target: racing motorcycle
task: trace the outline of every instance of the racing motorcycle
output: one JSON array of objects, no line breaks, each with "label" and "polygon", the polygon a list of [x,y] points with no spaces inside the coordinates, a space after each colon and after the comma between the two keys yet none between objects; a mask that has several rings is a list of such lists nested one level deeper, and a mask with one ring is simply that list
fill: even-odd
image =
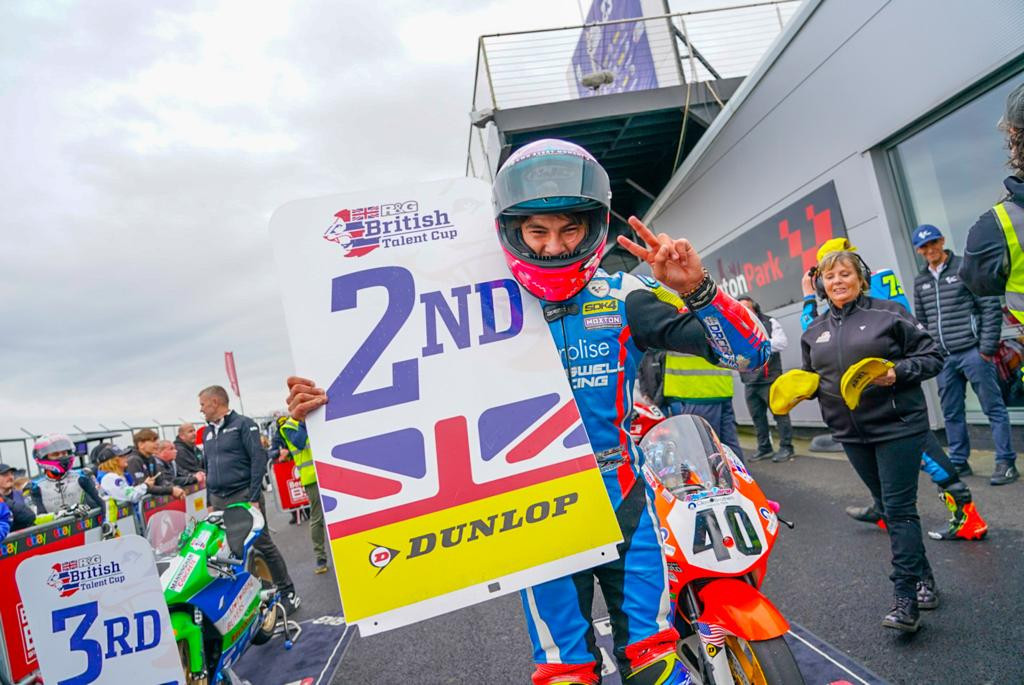
[{"label": "racing motorcycle", "polygon": [[682,637],[676,649],[695,683],[702,685],[792,685],[804,682],[784,636],[790,627],[783,614],[759,591],[767,570],[767,561],[778,534],[780,523],[794,527],[778,516],[778,504],[767,499],[735,453],[723,445],[704,418],[682,414],[662,421],[648,429],[639,444],[646,457],[642,471],[653,492],[667,560],[670,595],[675,603],[674,622]]},{"label": "racing motorcycle", "polygon": [[[241,682],[231,668],[251,645],[262,645],[274,636],[280,627],[285,636],[285,648],[289,650],[302,629],[293,621],[289,621],[278,592],[270,583],[270,573],[265,561],[253,549],[253,543],[264,527],[262,513],[247,503],[229,505],[222,511],[210,511],[202,521],[190,520],[181,534],[174,555],[158,560],[163,590],[187,683],[194,685]],[[161,540],[150,540],[156,550],[164,546]]]}]

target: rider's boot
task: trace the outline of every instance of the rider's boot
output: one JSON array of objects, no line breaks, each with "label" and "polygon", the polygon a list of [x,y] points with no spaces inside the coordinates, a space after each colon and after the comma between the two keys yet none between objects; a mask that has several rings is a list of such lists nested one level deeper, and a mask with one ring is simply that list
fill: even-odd
[{"label": "rider's boot", "polygon": [[939,489],[939,497],[950,511],[951,516],[946,531],[929,531],[929,537],[938,540],[952,540],[956,539],[973,540],[980,540],[987,534],[987,524],[978,512],[972,498],[970,490],[961,480]]},{"label": "rider's boot", "polygon": [[677,632],[673,627],[625,647],[625,654],[629,668],[622,668],[625,672],[624,685],[688,685],[691,681],[687,671],[675,653],[675,644],[679,637]]},{"label": "rider's boot", "polygon": [[846,507],[845,511],[848,515],[856,520],[877,525],[881,530],[886,530],[886,526],[884,518],[877,508],[873,504],[865,507]]}]

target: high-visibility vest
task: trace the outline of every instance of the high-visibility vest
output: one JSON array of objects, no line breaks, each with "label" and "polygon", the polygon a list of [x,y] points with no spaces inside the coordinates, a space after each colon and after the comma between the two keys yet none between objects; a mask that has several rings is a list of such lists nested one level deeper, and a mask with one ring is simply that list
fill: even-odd
[{"label": "high-visibility vest", "polygon": [[1011,201],[1007,201],[994,206],[993,211],[1002,229],[1008,248],[1010,259],[1010,273],[1007,281],[1005,293],[1007,307],[1019,322],[1024,323],[1024,248],[1022,248],[1022,232],[1024,232],[1024,208]]},{"label": "high-visibility vest", "polygon": [[300,426],[299,422],[289,417],[279,430],[281,436],[292,455],[295,465],[298,470],[301,483],[304,486],[316,483],[317,479],[313,461],[312,451],[308,439],[304,450],[299,450],[289,438],[289,431],[299,430]]},{"label": "high-visibility vest", "polygon": [[698,403],[705,402],[707,403],[731,399],[733,395],[732,371],[711,364],[702,357],[690,355],[667,352],[663,384],[666,401],[671,397]]}]

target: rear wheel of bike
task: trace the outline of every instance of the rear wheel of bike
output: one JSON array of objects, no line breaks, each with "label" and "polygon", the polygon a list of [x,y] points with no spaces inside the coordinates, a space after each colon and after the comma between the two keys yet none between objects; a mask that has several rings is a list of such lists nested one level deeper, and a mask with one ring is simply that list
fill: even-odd
[{"label": "rear wheel of bike", "polygon": [[179,640],[177,644],[179,655],[188,685],[208,685],[208,677],[205,671],[200,674],[195,674],[191,673],[190,654],[189,645],[186,640]]},{"label": "rear wheel of bike", "polygon": [[732,636],[726,638],[725,646],[731,673],[736,685],[803,685],[804,681],[790,649],[784,638],[778,637],[761,641],[748,641]]},{"label": "rear wheel of bike", "polygon": [[265,558],[257,551],[253,550],[250,555],[247,571],[254,576],[261,580],[264,588],[268,588],[273,585],[273,581],[269,566]]},{"label": "rear wheel of bike", "polygon": [[252,642],[255,645],[261,645],[269,641],[274,635],[276,625],[281,615],[281,608],[279,604],[275,604],[267,611],[263,620],[256,630],[253,635]]}]

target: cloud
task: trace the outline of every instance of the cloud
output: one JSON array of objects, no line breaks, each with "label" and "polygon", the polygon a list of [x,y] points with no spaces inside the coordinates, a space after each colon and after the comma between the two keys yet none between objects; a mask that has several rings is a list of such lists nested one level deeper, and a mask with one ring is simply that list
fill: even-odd
[{"label": "cloud", "polygon": [[423,3],[242,3],[123,2],[97,3],[0,3],[0,105],[4,112],[0,233],[5,244],[0,263],[0,438],[22,425],[38,431],[70,428],[71,423],[166,420],[195,416],[195,391],[212,383],[225,383],[223,351],[235,351],[246,410],[255,413],[281,407],[291,360],[266,226],[274,208],[299,197],[462,175],[478,34],[578,21],[577,4],[569,0],[554,7],[539,0]]}]

